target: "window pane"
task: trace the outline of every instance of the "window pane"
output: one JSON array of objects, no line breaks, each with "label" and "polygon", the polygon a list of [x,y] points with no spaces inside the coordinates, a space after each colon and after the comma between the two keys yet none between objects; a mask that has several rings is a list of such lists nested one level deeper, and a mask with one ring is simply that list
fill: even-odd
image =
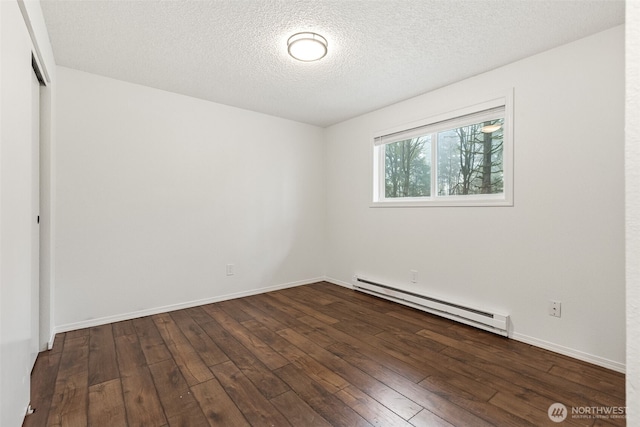
[{"label": "window pane", "polygon": [[425,197],[430,196],[431,178],[431,136],[428,135],[387,144],[385,146],[385,198],[409,197]]},{"label": "window pane", "polygon": [[437,134],[437,191],[439,196],[456,195],[487,194],[503,193],[503,130],[504,118],[499,118],[444,131]]}]

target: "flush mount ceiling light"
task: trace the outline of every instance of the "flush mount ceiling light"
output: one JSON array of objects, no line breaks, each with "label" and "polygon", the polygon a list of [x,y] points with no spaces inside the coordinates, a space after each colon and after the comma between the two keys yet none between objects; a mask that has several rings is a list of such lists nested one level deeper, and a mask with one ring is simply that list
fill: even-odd
[{"label": "flush mount ceiling light", "polygon": [[287,44],[289,54],[295,59],[306,62],[316,61],[324,57],[327,53],[327,40],[318,34],[310,32],[303,32],[295,34],[288,39]]}]

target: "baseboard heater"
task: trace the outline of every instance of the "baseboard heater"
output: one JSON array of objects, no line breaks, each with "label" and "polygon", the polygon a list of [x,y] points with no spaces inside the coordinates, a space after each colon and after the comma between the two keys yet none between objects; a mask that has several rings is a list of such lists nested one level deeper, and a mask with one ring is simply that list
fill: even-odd
[{"label": "baseboard heater", "polygon": [[358,291],[380,297],[409,306],[443,317],[485,330],[504,336],[508,336],[508,327],[509,317],[510,316],[468,307],[462,305],[399,289],[360,277],[357,277],[353,288]]}]

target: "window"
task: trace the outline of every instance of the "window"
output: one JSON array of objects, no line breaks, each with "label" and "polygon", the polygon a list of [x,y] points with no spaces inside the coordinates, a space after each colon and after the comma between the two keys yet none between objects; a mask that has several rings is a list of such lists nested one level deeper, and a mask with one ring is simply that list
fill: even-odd
[{"label": "window", "polygon": [[374,138],[374,195],[373,206],[495,206],[512,205],[512,177],[511,96],[509,96],[458,111],[378,133]]}]

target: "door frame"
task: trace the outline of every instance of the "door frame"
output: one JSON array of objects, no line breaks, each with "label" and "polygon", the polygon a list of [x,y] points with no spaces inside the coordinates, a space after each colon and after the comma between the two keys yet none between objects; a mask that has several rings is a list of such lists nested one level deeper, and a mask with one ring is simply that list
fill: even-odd
[{"label": "door frame", "polygon": [[52,74],[56,70],[49,70],[47,66],[55,66],[50,56],[44,55],[38,42],[39,38],[46,44],[45,35],[40,27],[34,28],[31,15],[38,19],[39,10],[26,4],[25,0],[16,0],[31,40],[32,66],[40,83],[40,226],[39,263],[40,267],[39,276],[39,350],[52,349],[55,336],[55,328],[54,295],[55,283],[54,264],[55,248],[52,243],[54,239],[55,211],[54,207],[55,171],[55,159],[54,154],[55,132],[53,120],[55,93]]}]

